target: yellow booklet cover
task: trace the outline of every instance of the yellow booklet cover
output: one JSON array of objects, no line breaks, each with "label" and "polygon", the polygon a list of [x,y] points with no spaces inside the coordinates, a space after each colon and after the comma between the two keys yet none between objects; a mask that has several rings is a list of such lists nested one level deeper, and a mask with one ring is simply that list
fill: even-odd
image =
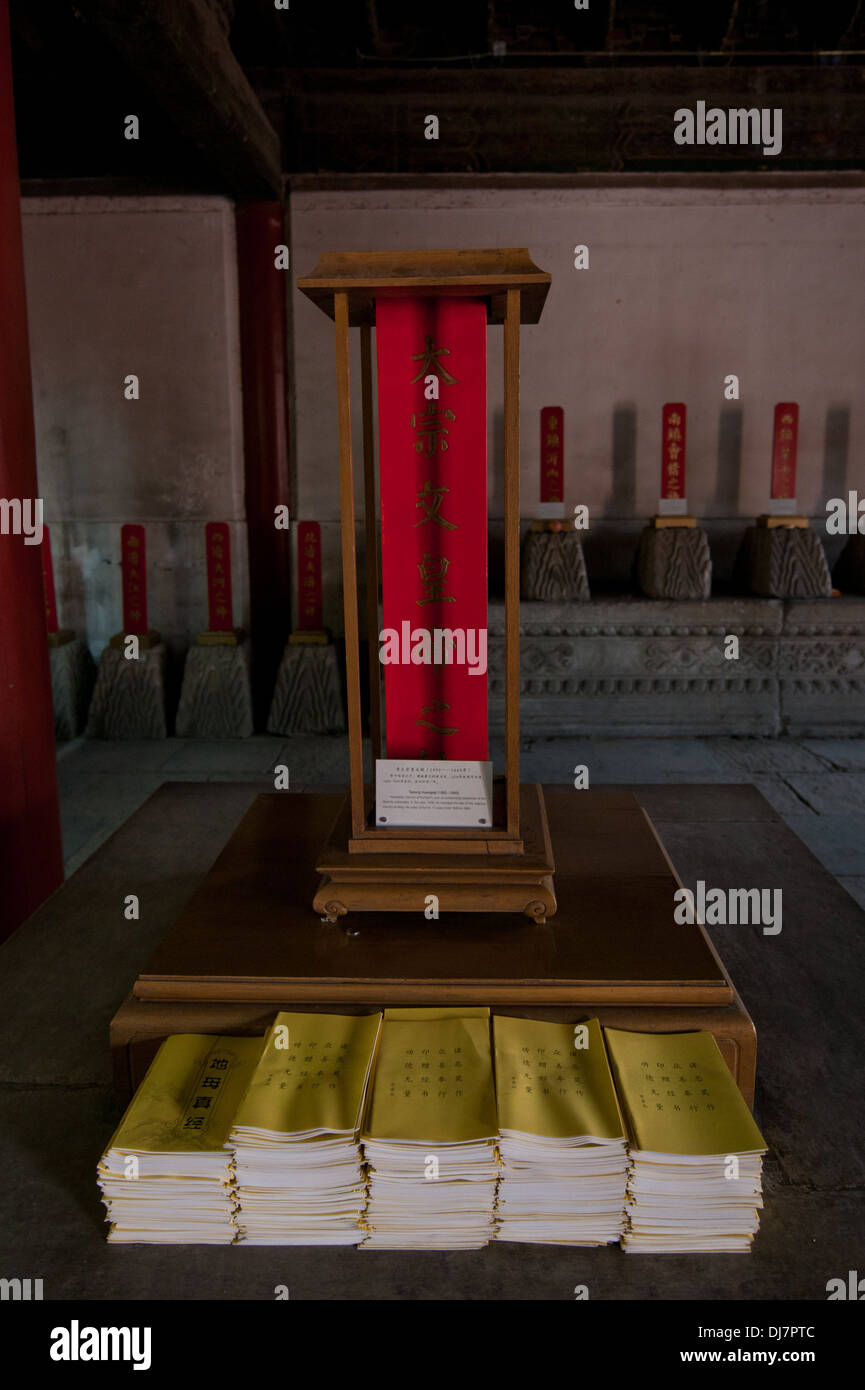
[{"label": "yellow booklet cover", "polygon": [[718,1155],[763,1152],[768,1148],[710,1032],[664,1034],[631,1032],[608,1028],[604,1031],[617,1090],[631,1134],[632,1147],[644,1152],[691,1155]]},{"label": "yellow booklet cover", "polygon": [[464,1143],[496,1136],[498,1132],[489,1035],[489,1008],[386,1009],[364,1127],[364,1138],[428,1143]]},{"label": "yellow booklet cover", "polygon": [[557,1138],[588,1136],[604,1139],[624,1138],[625,1131],[615,1092],[601,1029],[596,1018],[579,1025],[497,1016],[493,1020],[495,1072],[499,1127],[503,1131]]},{"label": "yellow booklet cover", "polygon": [[239,1102],[249,1082],[263,1047],[263,1038],[180,1034],[167,1038],[151,1064],[108,1147],[138,1153],[184,1153],[221,1149],[226,1138]]},{"label": "yellow booklet cover", "polygon": [[322,1131],[347,1134],[357,1131],[370,1068],[381,1022],[381,1014],[358,1016],[280,1012],[267,1036],[263,1052],[234,1119],[234,1127],[292,1134]]}]

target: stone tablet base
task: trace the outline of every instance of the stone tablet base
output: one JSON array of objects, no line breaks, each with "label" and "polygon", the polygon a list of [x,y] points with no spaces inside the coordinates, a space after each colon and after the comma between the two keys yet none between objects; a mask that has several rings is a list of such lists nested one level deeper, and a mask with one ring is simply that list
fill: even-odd
[{"label": "stone tablet base", "polygon": [[87,710],[94,684],[96,669],[85,639],[74,638],[59,645],[51,645],[49,649],[55,733],[57,740],[68,740],[76,737],[83,730],[87,717]]},{"label": "stone tablet base", "polygon": [[833,570],[833,581],[840,590],[852,593],[865,594],[865,536],[857,535],[849,538]]},{"label": "stone tablet base", "polygon": [[585,601],[591,598],[582,545],[577,533],[571,530],[558,532],[543,531],[529,532],[523,543],[521,558],[521,595],[522,599],[552,602]]},{"label": "stone tablet base", "polygon": [[290,644],[286,646],[278,674],[267,723],[268,732],[287,736],[303,733],[342,733],[346,728],[341,678],[335,645],[303,644]]},{"label": "stone tablet base", "polygon": [[86,737],[113,739],[154,739],[167,737],[165,705],[165,678],[166,646],[160,642],[148,649],[141,649],[137,660],[127,659],[121,649],[109,646],[102,652],[86,730]]},{"label": "stone tablet base", "polygon": [[832,596],[832,581],[822,544],[816,532],[808,526],[753,526],[746,529],[739,561],[743,581],[752,592],[764,597],[809,599]]},{"label": "stone tablet base", "polygon": [[707,535],[704,530],[694,527],[670,526],[655,527],[650,525],[642,531],[637,557],[637,581],[641,590],[650,598],[668,600],[695,600],[708,599],[711,592],[712,564]]},{"label": "stone tablet base", "polygon": [[250,642],[242,637],[233,645],[192,645],[187,654],[176,721],[177,737],[222,738],[249,737],[253,732],[253,716],[250,667]]}]

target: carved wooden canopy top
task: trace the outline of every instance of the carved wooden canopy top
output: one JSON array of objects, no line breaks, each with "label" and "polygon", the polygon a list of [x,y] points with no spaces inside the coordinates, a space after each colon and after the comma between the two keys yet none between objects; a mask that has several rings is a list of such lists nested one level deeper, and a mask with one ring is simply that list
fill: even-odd
[{"label": "carved wooden canopy top", "polygon": [[552,278],[534,264],[526,248],[481,249],[356,252],[325,252],[311,275],[298,279],[298,288],[333,319],[335,293],[342,291],[348,295],[349,325],[375,324],[374,299],[387,296],[462,296],[487,299],[488,323],[504,322],[505,293],[509,289],[520,289],[520,322],[527,324],[538,323]]}]

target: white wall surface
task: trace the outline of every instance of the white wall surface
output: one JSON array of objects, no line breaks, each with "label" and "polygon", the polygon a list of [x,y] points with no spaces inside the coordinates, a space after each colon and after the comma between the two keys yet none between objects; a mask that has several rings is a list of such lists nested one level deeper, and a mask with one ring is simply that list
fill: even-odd
[{"label": "white wall surface", "polygon": [[[670,399],[688,404],[688,508],[706,520],[718,568],[728,567],[745,522],[768,508],[773,407],[780,399],[800,402],[799,508],[824,520],[826,499],[865,483],[865,412],[860,401],[865,375],[865,189],[797,188],[780,183],[773,188],[613,187],[297,192],[291,196],[292,264],[296,276],[310,273],[323,250],[524,246],[553,279],[540,324],[522,329],[522,515],[531,518],[538,493],[539,409],[552,403],[566,410],[566,498],[589,504],[593,526],[587,556],[612,577],[624,578],[639,528],[658,507],[661,406]],[[298,484],[294,515],[335,522],[339,515],[333,331],[331,323],[295,288],[295,445]],[[502,330],[489,328],[490,531],[501,517]],[[722,383],[729,372],[740,376],[740,401],[725,402]],[[590,248],[590,270],[575,271],[573,249],[580,242]],[[324,533],[329,565],[336,560],[337,536],[330,525]],[[338,626],[339,593],[331,583],[328,618]],[[360,416],[355,389],[356,464],[359,468]]]},{"label": "white wall surface", "polygon": [[[180,648],[208,625],[203,525],[210,519],[231,524],[235,623],[248,624],[248,585],[244,515],[243,447],[233,204],[221,198],[38,198],[23,199],[24,242],[40,493],[51,532],[60,624],[86,635],[95,655],[121,626],[120,527],[125,522],[143,522],[147,529],[149,623]],[[132,372],[140,378],[140,400],[124,400],[124,378]]]},{"label": "white wall surface", "polygon": [[[541,322],[522,331],[522,515],[530,519],[538,485],[538,411],[546,403],[566,410],[566,491],[569,502],[588,502],[593,523],[586,549],[591,576],[626,578],[638,531],[657,506],[661,404],[673,398],[688,403],[688,503],[708,527],[718,573],[729,567],[744,524],[767,507],[773,405],[782,398],[800,401],[799,504],[815,520],[825,516],[825,499],[865,485],[865,416],[859,398],[865,371],[865,189],[771,187],[620,187],[296,192],[291,197],[292,279],[311,271],[323,250],[523,245],[554,279]],[[207,622],[203,537],[206,520],[227,520],[232,527],[235,621],[249,623],[243,496],[243,454],[233,208],[224,198],[25,198],[24,235],[40,489],[52,534],[60,623],[87,635],[95,655],[121,623],[119,526],[129,520],[147,524],[150,622],[176,646],[185,646]],[[341,629],[333,324],[294,289],[294,516],[323,522],[326,623]],[[501,521],[502,331],[491,327],[488,335],[491,565]],[[355,448],[360,503],[359,351],[355,332],[353,367]],[[741,400],[725,402],[722,378],[733,371],[741,378]],[[141,400],[124,401],[123,378],[133,371],[141,380]],[[590,246],[590,270],[573,269],[573,246]]]}]

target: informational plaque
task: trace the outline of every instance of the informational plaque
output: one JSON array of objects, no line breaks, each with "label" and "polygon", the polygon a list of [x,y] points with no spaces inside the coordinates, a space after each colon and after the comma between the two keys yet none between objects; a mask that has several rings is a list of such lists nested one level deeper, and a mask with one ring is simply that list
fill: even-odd
[{"label": "informational plaque", "polygon": [[799,413],[798,403],[788,402],[776,404],[774,418],[771,494],[772,501],[793,501],[796,497],[796,477]]},{"label": "informational plaque", "polygon": [[379,658],[384,667],[385,741],[389,759],[486,759],[488,751],[487,628],[486,305],[480,300],[443,297],[376,300],[383,619]]},{"label": "informational plaque", "polygon": [[227,522],[211,522],[206,524],[206,540],[209,628],[211,632],[231,631],[233,626],[230,543],[230,536]]},{"label": "informational plaque", "polygon": [[121,529],[121,552],[123,603],[123,633],[142,634],[147,633],[146,551],[144,526],[140,524],[124,524]]},{"label": "informational plaque", "polygon": [[376,824],[380,826],[410,827],[491,827],[493,822],[492,793],[492,763],[488,761],[415,761],[379,758],[376,762]]},{"label": "informational plaque", "polygon": [[322,629],[322,587],[321,532],[320,524],[316,521],[299,521],[297,527],[298,605],[298,629],[302,631],[317,631]]}]

